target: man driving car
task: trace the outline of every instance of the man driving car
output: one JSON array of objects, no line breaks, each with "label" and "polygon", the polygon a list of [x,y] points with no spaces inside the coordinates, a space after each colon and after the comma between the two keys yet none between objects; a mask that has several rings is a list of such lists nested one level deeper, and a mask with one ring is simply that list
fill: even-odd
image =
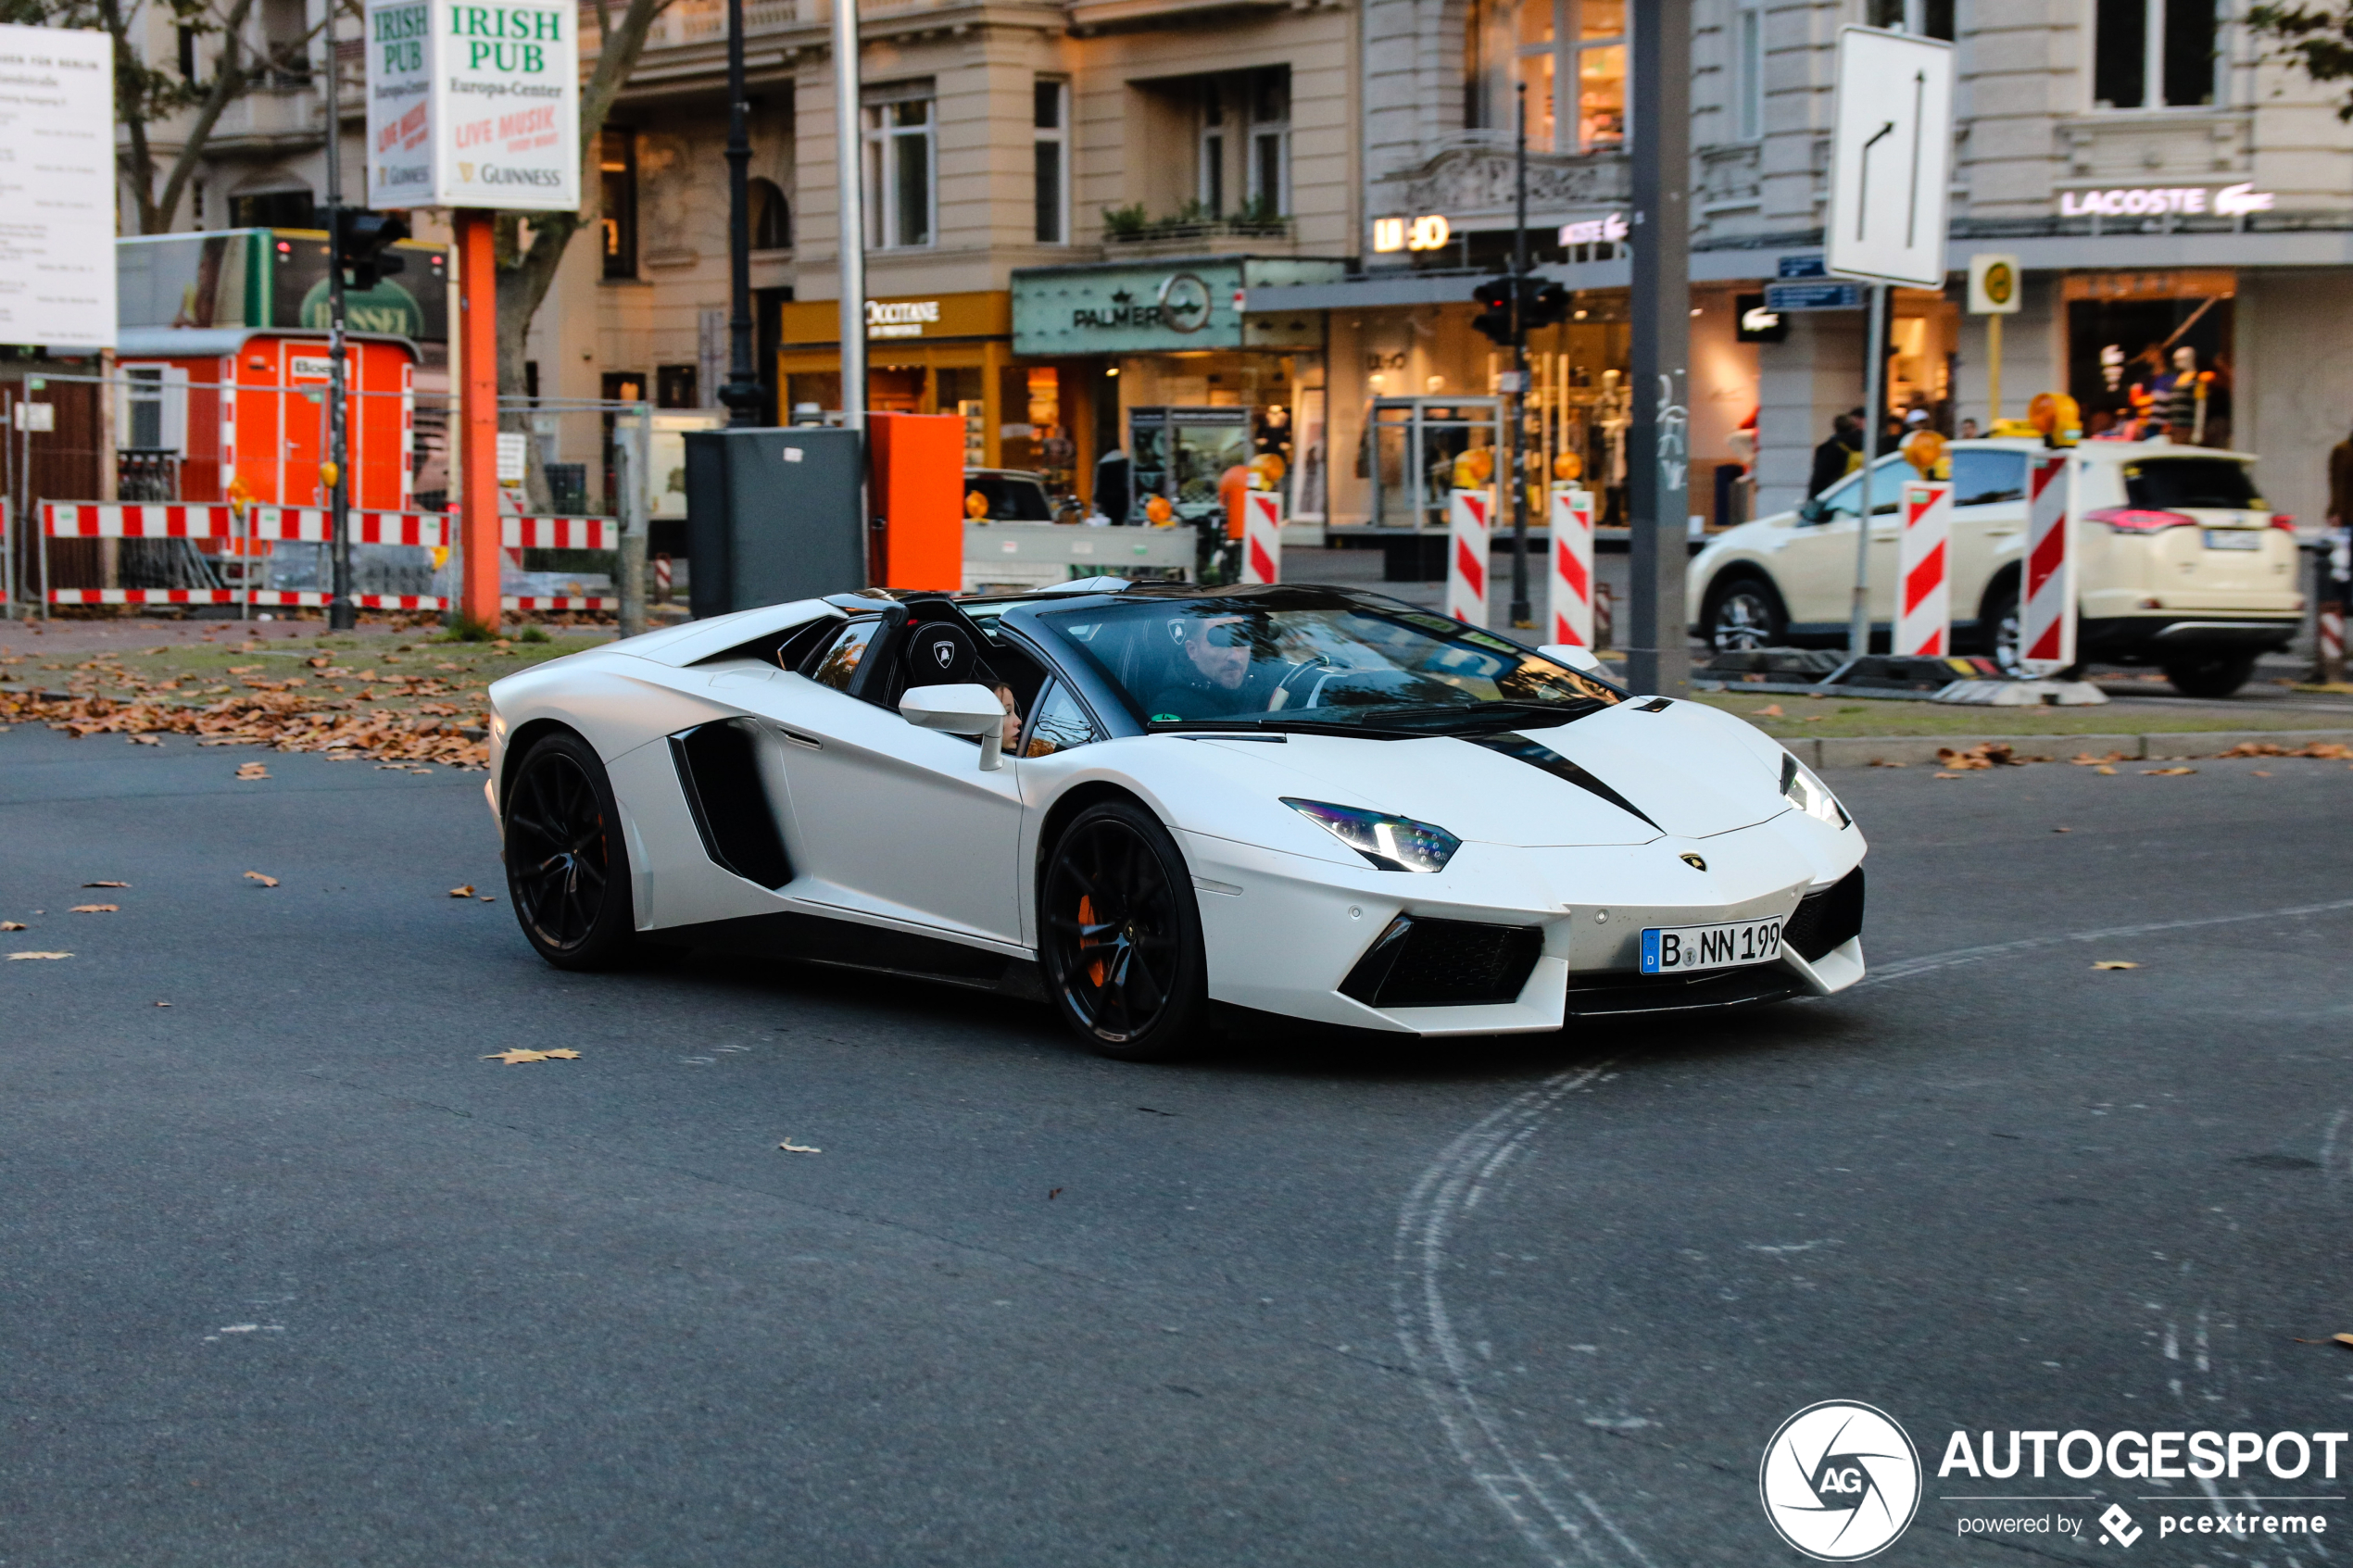
[{"label": "man driving car", "polygon": [[1175,657],[1164,661],[1160,685],[1153,691],[1146,712],[1149,720],[1164,722],[1265,713],[1283,668],[1273,660],[1254,664],[1250,629],[1242,615],[1176,619],[1167,624],[1167,633],[1175,644]]}]

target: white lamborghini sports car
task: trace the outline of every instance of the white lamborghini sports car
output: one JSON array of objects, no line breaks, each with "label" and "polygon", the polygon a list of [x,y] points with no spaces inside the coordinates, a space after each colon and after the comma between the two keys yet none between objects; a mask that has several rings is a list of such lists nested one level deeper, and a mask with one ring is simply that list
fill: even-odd
[{"label": "white lamborghini sports car", "polygon": [[1019,597],[837,596],[698,621],[550,662],[492,686],[490,803],[501,824],[511,899],[526,938],[551,964],[594,970],[649,942],[917,975],[1050,1000],[1090,1047],[1129,1060],[1174,1055],[1219,1008],[1425,1036],[1556,1030],[1571,1018],[1715,1008],[1836,992],[1862,977],[1863,835],[1821,781],[1760,731],[1705,705],[1623,693],[1582,650],[1530,648],[1375,594],[1296,584],[1204,591],[1100,579]]}]

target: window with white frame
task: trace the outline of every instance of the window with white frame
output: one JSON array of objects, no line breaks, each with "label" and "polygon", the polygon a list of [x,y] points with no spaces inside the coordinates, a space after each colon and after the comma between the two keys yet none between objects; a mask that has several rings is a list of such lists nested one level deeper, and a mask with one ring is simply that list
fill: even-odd
[{"label": "window with white frame", "polygon": [[2100,110],[2211,107],[2221,102],[2217,0],[2091,0],[2094,15],[2093,99]]},{"label": "window with white frame", "polygon": [[1212,218],[1237,217],[1264,222],[1289,214],[1291,201],[1290,173],[1290,70],[1287,65],[1200,79],[1201,105],[1198,149],[1197,199],[1202,212]]},{"label": "window with white frame", "polygon": [[1531,150],[1574,154],[1620,147],[1625,142],[1628,104],[1628,6],[1625,0],[1472,0],[1465,39],[1466,128],[1511,136],[1516,129],[1516,88],[1526,87],[1528,139]]},{"label": "window with white frame", "polygon": [[936,118],[933,84],[926,81],[874,87],[865,91],[863,115],[866,242],[870,249],[922,247],[933,244],[936,220]]},{"label": "window with white frame", "polygon": [[188,370],[179,366],[120,366],[118,384],[117,441],[120,447],[130,451],[179,453],[185,449]]},{"label": "window with white frame", "polygon": [[1732,135],[1738,141],[1755,141],[1763,135],[1764,17],[1759,0],[1740,0],[1733,14],[1730,39],[1731,52]]},{"label": "window with white frame", "polygon": [[1197,200],[1211,217],[1222,217],[1226,211],[1228,88],[1225,82],[1213,78],[1203,82],[1202,117],[1199,144]]},{"label": "window with white frame", "polygon": [[1035,172],[1035,238],[1040,244],[1063,244],[1069,241],[1069,83],[1041,77],[1033,83],[1033,125]]}]

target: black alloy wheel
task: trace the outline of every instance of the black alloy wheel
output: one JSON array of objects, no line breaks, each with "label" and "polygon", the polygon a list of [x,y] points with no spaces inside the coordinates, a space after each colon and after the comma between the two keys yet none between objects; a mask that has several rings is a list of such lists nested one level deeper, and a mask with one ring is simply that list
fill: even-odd
[{"label": "black alloy wheel", "polygon": [[1777,592],[1769,583],[1753,575],[1742,574],[1720,579],[1710,587],[1701,619],[1709,647],[1718,652],[1746,651],[1783,646],[1788,623]]},{"label": "black alloy wheel", "polygon": [[1056,843],[1041,881],[1043,958],[1058,1010],[1087,1046],[1103,1055],[1132,1062],[1167,1060],[1189,1047],[1206,1007],[1205,967],[1197,906],[1182,855],[1153,815],[1130,802],[1107,802],[1083,810]]},{"label": "black alloy wheel", "polygon": [[504,803],[505,853],[510,898],[524,934],[535,950],[551,964],[573,971],[610,968],[625,957],[635,935],[627,852],[618,831],[618,813],[608,777],[593,749],[576,734],[562,732],[537,741],[518,767]]}]

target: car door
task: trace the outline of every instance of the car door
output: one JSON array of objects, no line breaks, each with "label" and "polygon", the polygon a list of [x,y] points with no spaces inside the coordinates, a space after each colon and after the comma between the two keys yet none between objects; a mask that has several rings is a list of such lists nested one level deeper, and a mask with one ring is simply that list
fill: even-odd
[{"label": "car door", "polygon": [[[1813,522],[1802,516],[1791,529],[1789,541],[1774,560],[1775,576],[1793,624],[1818,634],[1847,623],[1851,608],[1862,475],[1857,472],[1824,493],[1815,509],[1826,515]],[[1911,470],[1898,468],[1901,459],[1892,455],[1881,458],[1872,476],[1875,506],[1871,572],[1874,618],[1883,619],[1892,599],[1897,526],[1895,512],[1902,480]]]},{"label": "car door", "polygon": [[850,695],[847,687],[877,623],[870,618],[849,622],[806,676],[780,671],[756,686],[735,686],[727,698],[772,721],[777,731],[789,800],[789,847],[797,874],[791,891],[807,901],[929,926],[948,934],[1019,944],[1019,882],[1016,867],[1023,808],[1019,788],[1019,759],[1007,752],[999,770],[982,771],[978,742],[915,727],[892,709]]},{"label": "car door", "polygon": [[2026,522],[2026,452],[2012,448],[1959,446],[1952,451],[1951,467],[1954,493],[1948,578],[1952,616],[1958,621],[1974,621],[1978,615],[1987,583],[1999,566],[2014,557]]}]

